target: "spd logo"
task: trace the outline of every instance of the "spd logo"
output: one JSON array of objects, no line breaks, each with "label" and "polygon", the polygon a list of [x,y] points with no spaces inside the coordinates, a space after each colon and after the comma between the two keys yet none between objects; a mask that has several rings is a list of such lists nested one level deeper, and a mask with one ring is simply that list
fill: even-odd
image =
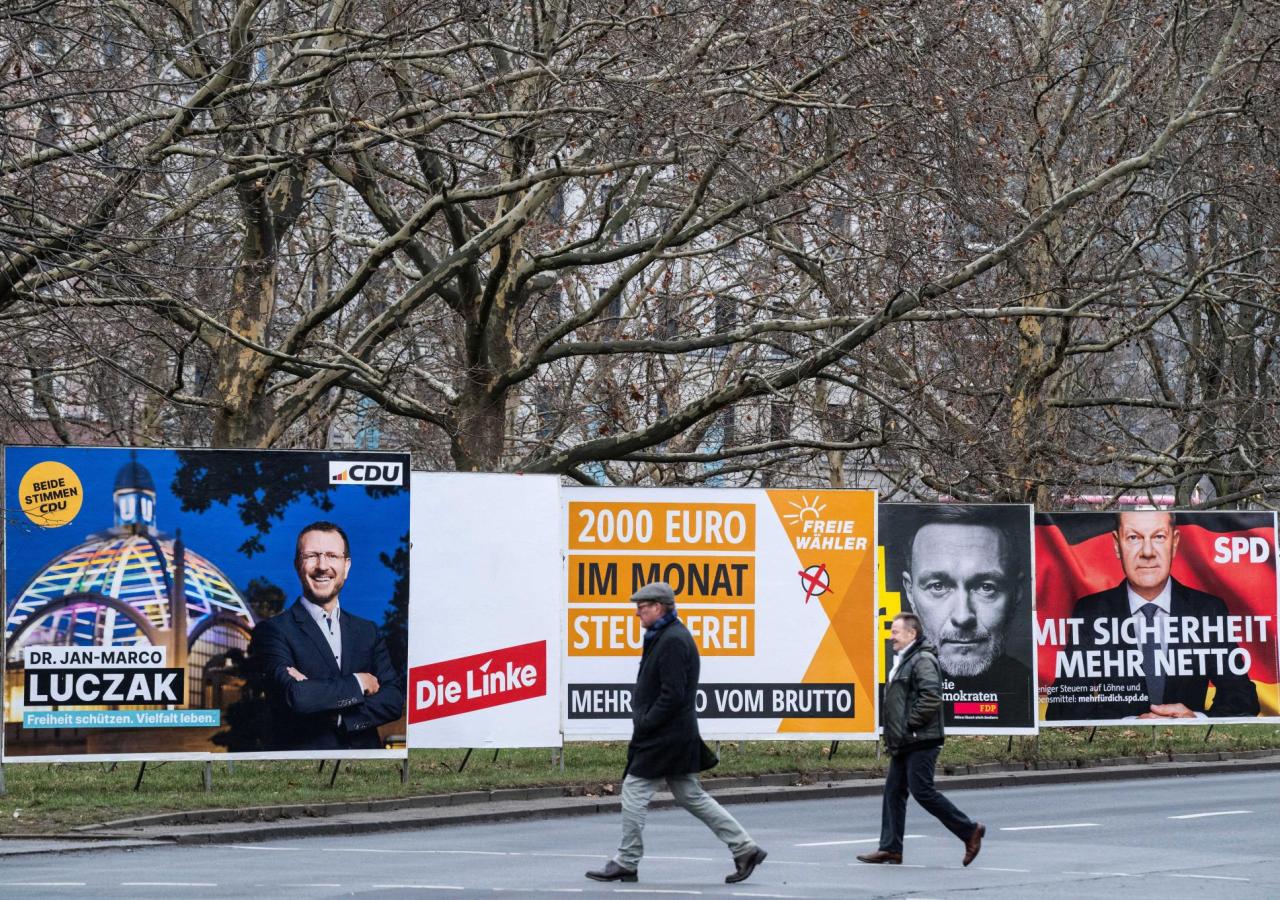
[{"label": "spd logo", "polygon": [[329,461],[329,484],[334,485],[352,484],[356,485],[403,486],[403,463],[394,462]]}]

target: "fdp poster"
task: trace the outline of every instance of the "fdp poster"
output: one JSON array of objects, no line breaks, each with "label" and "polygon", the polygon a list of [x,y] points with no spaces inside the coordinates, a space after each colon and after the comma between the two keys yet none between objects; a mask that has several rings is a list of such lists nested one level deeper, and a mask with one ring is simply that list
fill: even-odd
[{"label": "fdp poster", "polygon": [[407,455],[318,452],[12,447],[5,449],[4,760],[204,759],[223,752],[252,758],[287,757],[403,756],[403,683],[409,586],[409,488]]},{"label": "fdp poster", "polygon": [[881,504],[879,508],[880,542],[881,683],[885,678],[894,656],[887,637],[892,620],[899,612],[911,612],[920,617],[924,638],[936,647],[941,671],[945,730],[958,734],[1030,734],[1036,731],[1033,603],[1032,506],[1005,504]]},{"label": "fdp poster", "polygon": [[564,729],[565,739],[624,738],[631,734],[630,698],[642,647],[642,630],[629,597],[644,584],[664,580],[675,590],[678,613],[699,646],[701,669],[698,714],[702,736],[712,739],[872,738],[876,727],[874,618],[875,498],[874,492],[827,490],[564,489],[567,536],[567,589],[565,598]]},{"label": "fdp poster", "polygon": [[1277,682],[1275,515],[1269,512],[1198,512],[1134,510],[1115,513],[1055,513],[1036,516],[1037,625],[1041,718],[1044,725],[1191,724],[1277,720],[1280,703]]},{"label": "fdp poster", "polygon": [[417,472],[413,473],[413,630],[410,636],[408,711],[410,747],[560,747],[559,685],[562,652],[561,595],[564,578],[559,477],[555,476]]}]

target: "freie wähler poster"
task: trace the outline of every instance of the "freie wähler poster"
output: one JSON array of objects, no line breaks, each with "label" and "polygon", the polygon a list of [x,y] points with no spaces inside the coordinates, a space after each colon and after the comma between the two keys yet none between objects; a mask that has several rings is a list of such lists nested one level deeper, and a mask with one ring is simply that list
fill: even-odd
[{"label": "freie w\u00e4hler poster", "polygon": [[700,732],[708,739],[872,738],[876,728],[874,619],[876,495],[870,491],[723,489],[564,489],[567,536],[564,728],[565,740],[628,737],[631,729],[630,700],[644,637],[629,597],[644,584],[664,580],[675,590],[678,614],[698,645],[701,667],[697,708]]}]

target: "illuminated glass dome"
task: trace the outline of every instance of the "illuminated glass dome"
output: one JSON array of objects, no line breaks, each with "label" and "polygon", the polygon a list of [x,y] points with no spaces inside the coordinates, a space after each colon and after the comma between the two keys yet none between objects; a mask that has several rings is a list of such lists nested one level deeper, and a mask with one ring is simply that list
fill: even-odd
[{"label": "illuminated glass dome", "polygon": [[[156,491],[149,471],[133,459],[118,471],[113,492],[114,521],[112,527],[59,555],[36,574],[9,606],[5,626],[6,659],[11,671],[22,668],[23,646],[110,646],[155,645],[169,648],[169,666],[186,664],[190,706],[218,706],[220,687],[210,683],[209,675],[227,670],[228,655],[237,656],[246,649],[255,618],[244,598],[212,561],[184,546],[181,538],[164,534],[156,528]],[[185,642],[174,638],[174,627],[185,633]]]}]

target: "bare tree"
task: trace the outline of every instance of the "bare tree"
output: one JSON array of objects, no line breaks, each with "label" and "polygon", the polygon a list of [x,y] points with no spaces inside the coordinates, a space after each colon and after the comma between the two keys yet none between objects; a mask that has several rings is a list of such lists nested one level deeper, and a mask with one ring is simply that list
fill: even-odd
[{"label": "bare tree", "polygon": [[[1258,189],[1240,202],[1265,204],[1272,169],[1263,146],[1273,121],[1257,99],[1273,80],[1274,20],[1259,2],[1198,2],[1159,13],[1138,2],[847,5],[839,2],[373,2],[281,0],[52,0],[1,11],[7,125],[0,125],[0,294],[13,420],[37,419],[60,440],[76,438],[49,373],[79,371],[86,385],[115,385],[94,410],[101,439],[251,446],[331,444],[335,426],[376,407],[385,427],[429,464],[560,472],[591,481],[826,477],[837,482],[870,470],[909,491],[1044,500],[1079,483],[1185,483],[1227,470],[1185,390],[1175,416],[1128,423],[1108,398],[1120,361],[1150,343],[1174,393],[1215,366],[1200,343],[1174,335],[1203,319],[1211,289],[1251,299],[1258,317],[1229,326],[1264,334],[1273,234],[1218,198],[1224,159],[1254,159]],[[1270,385],[1272,360],[1255,346],[1231,356],[1240,387]],[[1234,240],[1186,252],[1211,215]],[[1254,485],[1240,465],[1221,477],[1226,494]],[[1146,447],[1171,428],[1162,456]]]}]

